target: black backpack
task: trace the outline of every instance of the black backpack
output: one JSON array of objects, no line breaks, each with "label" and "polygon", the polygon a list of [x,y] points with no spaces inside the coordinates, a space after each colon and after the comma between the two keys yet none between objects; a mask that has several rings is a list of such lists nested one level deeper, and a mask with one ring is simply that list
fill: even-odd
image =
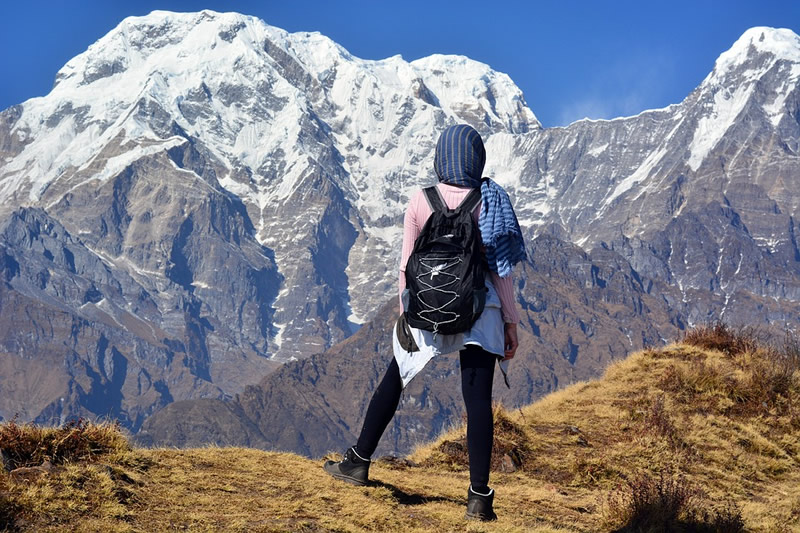
[{"label": "black backpack", "polygon": [[455,210],[449,210],[436,186],[423,189],[432,212],[415,242],[407,263],[405,273],[408,292],[404,301],[406,320],[411,327],[443,334],[453,334],[469,330],[484,309],[486,295],[485,279],[486,265],[481,249],[480,231],[472,213],[481,199],[480,188],[473,189]]}]

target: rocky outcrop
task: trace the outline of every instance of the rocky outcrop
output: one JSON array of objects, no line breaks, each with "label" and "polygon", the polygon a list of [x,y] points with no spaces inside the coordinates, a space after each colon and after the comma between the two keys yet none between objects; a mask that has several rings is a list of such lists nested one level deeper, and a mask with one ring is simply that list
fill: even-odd
[{"label": "rocky outcrop", "polygon": [[[70,234],[60,223],[38,208],[21,208],[0,224],[0,267],[3,275],[0,287],[0,348],[3,379],[0,383],[0,412],[7,419],[19,414],[22,419],[48,424],[60,423],[67,418],[85,416],[116,419],[135,432],[146,416],[174,400],[202,397],[223,398],[260,379],[276,366],[247,344],[248,339],[203,306],[194,295],[191,280],[195,272],[217,271],[240,272],[242,290],[253,290],[253,295],[239,295],[250,300],[258,313],[258,287],[268,287],[275,268],[266,260],[257,268],[221,244],[207,248],[214,234],[208,230],[202,237],[207,254],[193,261],[180,256],[201,228],[182,226],[172,238],[174,262],[169,273],[159,276],[156,270],[144,276],[140,267],[136,277],[129,275],[130,264],[121,269],[116,264],[125,260],[104,249],[98,239],[91,243]],[[271,298],[268,289],[263,289],[261,306],[267,306]],[[98,215],[98,227],[109,222],[102,219],[109,214],[89,209]],[[226,357],[210,357],[214,350],[221,351]],[[213,249],[223,249],[226,253],[215,255]],[[161,233],[162,244],[170,236]]]}]

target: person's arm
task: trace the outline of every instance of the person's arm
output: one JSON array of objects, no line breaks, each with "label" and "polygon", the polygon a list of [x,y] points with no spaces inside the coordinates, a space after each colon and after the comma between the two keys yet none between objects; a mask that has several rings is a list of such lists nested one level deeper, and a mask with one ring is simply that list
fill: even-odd
[{"label": "person's arm", "polygon": [[405,213],[404,220],[404,227],[403,240],[399,272],[399,292],[400,306],[403,311],[402,294],[406,286],[405,270],[408,259],[413,249],[414,243],[419,235],[421,229],[417,218],[420,195],[418,191],[411,199]]},{"label": "person's arm", "polygon": [[502,315],[504,323],[512,323],[517,324],[521,320],[514,297],[513,280],[511,275],[503,278],[494,272],[490,272],[492,284],[494,285],[500,300]]},{"label": "person's arm", "polygon": [[504,349],[505,360],[512,359],[515,355],[516,350],[518,346],[517,325],[520,320],[520,316],[514,299],[513,282],[511,274],[503,279],[496,272],[491,272],[492,282],[498,294],[501,304],[501,310],[504,323]]}]

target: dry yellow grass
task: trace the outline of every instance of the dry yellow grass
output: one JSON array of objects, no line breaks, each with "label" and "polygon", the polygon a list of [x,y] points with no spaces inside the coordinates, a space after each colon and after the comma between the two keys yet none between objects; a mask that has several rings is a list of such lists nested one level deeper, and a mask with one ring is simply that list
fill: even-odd
[{"label": "dry yellow grass", "polygon": [[320,460],[308,460],[295,455],[238,448],[168,449],[119,449],[110,454],[55,466],[52,470],[29,481],[15,481],[7,473],[0,474],[0,526],[5,509],[11,526],[33,531],[340,531],[387,531],[391,532],[464,531],[528,532],[607,531],[623,526],[619,506],[630,481],[648,472],[653,479],[663,472],[696,491],[695,505],[704,510],[738,508],[748,531],[800,531],[800,373],[781,367],[784,360],[765,349],[749,347],[742,353],[731,353],[679,343],[660,350],[646,350],[610,367],[602,379],[574,385],[515,412],[497,411],[497,437],[500,469],[516,463],[517,471],[492,473],[499,519],[496,523],[475,523],[463,521],[468,472],[458,444],[463,438],[463,428],[457,428],[411,454],[412,466],[376,461],[370,474],[375,484],[358,488],[334,480],[323,473]]}]

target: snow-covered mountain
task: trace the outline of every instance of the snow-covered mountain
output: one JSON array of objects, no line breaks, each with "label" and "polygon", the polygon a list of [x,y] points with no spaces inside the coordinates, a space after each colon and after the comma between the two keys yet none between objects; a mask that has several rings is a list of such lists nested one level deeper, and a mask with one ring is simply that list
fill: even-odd
[{"label": "snow-covered mountain", "polygon": [[[79,361],[88,377],[74,381],[75,368],[66,370],[58,390],[23,408],[24,417],[71,413],[90,398],[125,397],[115,416],[125,411],[133,428],[155,408],[180,398],[231,394],[260,379],[280,361],[315,353],[346,337],[388,299],[397,267],[397,223],[410,189],[433,177],[429,161],[436,131],[445,124],[469,120],[488,136],[493,131],[524,132],[540,126],[509,77],[464,57],[436,56],[409,63],[396,56],[382,61],[361,61],[318,33],[289,34],[252,17],[204,11],[190,14],[158,12],[126,21],[59,70],[52,93],[5,110],[0,116],[0,208],[8,225],[4,239],[8,289],[47,307],[24,335],[7,333],[3,350],[10,354],[35,353],[45,345],[59,347],[49,357]],[[30,375],[44,372],[33,359],[24,365]],[[119,354],[115,368],[106,352],[113,347]],[[5,305],[6,316],[21,310]],[[91,409],[106,409],[99,400]],[[14,415],[5,407],[0,416]]]},{"label": "snow-covered mountain", "polygon": [[[504,184],[515,194],[520,216],[534,233],[549,230],[587,249],[604,243],[628,256],[637,272],[664,279],[681,288],[689,322],[722,316],[749,321],[749,312],[734,305],[739,292],[770,298],[800,300],[797,238],[800,191],[795,182],[800,170],[800,37],[789,30],[758,27],[749,30],[718,59],[712,72],[682,103],[630,117],[602,121],[582,120],[563,128],[553,128],[520,135],[498,134],[489,139],[488,151],[515,154],[507,164],[514,172]],[[711,290],[713,301],[691,295],[693,290]]]},{"label": "snow-covered mountain", "polygon": [[[582,245],[615,239],[620,234],[630,237],[650,234],[664,227],[672,218],[708,202],[728,198],[736,208],[735,197],[740,186],[756,187],[773,196],[783,214],[796,215],[800,192],[785,181],[797,170],[798,136],[797,104],[800,75],[800,37],[787,29],[751,28],[718,59],[712,72],[683,102],[662,109],[646,111],[636,116],[605,121],[582,120],[564,128],[554,128],[526,135],[498,135],[495,140],[506,138],[515,145],[512,152],[525,162],[517,173],[520,192],[527,195],[528,220],[537,225],[557,223]],[[774,249],[779,243],[765,235],[756,237]]]},{"label": "snow-covered mountain", "polygon": [[[11,145],[0,172],[0,201],[5,208],[35,204],[61,218],[76,210],[63,199],[101,188],[136,163],[158,159],[166,168],[160,172],[187,172],[174,182],[195,181],[194,188],[230,192],[243,202],[254,226],[256,239],[272,253],[286,282],[272,305],[277,311],[269,352],[287,356],[310,353],[351,332],[348,320],[359,323],[370,316],[388,293],[391,276],[375,275],[360,267],[366,259],[374,271],[396,271],[396,222],[410,190],[432,176],[428,161],[435,129],[457,120],[475,123],[486,134],[496,131],[518,133],[541,127],[509,77],[464,57],[435,56],[408,63],[398,56],[381,61],[362,61],[318,33],[289,34],[249,16],[204,12],[185,15],[162,12],[127,20],[59,71],[52,93],[7,111],[6,126]],[[109,256],[124,269],[165,273],[167,262],[162,253],[138,258],[123,250]],[[66,227],[76,233],[92,231],[82,215]],[[196,291],[213,290],[212,279],[191,279]],[[316,340],[308,339],[308,320],[324,319],[314,327]],[[188,157],[199,163],[188,169],[179,159]],[[323,307],[322,313],[306,311],[308,303]],[[294,294],[298,278],[305,294]],[[353,290],[364,297],[350,299]],[[285,340],[292,347],[280,349]]]},{"label": "snow-covered mountain", "polygon": [[[58,384],[34,401],[0,402],[0,417],[22,406],[25,418],[111,412],[135,430],[150,412],[177,399],[228,396],[259,380],[279,363],[324,351],[370,320],[395,291],[401,217],[411,191],[435,180],[431,164],[436,136],[448,124],[467,121],[482,133],[488,150],[487,173],[510,191],[529,240],[545,232],[588,249],[600,247],[625,257],[637,277],[660,280],[676,290],[661,297],[688,322],[716,318],[781,321],[796,318],[795,304],[800,297],[797,232],[800,119],[800,37],[788,30],[751,28],[719,59],[709,77],[680,104],[610,121],[580,121],[564,128],[543,129],[510,78],[466,57],[437,55],[407,63],[399,56],[379,61],[361,60],[319,33],[287,33],[250,16],[206,11],[183,14],[160,12],[128,19],[58,71],[52,92],[0,112],[0,256],[4,282],[0,296],[4,369],[31,377],[25,391],[46,378]],[[24,398],[27,392],[11,392],[0,383],[0,397]]]}]

